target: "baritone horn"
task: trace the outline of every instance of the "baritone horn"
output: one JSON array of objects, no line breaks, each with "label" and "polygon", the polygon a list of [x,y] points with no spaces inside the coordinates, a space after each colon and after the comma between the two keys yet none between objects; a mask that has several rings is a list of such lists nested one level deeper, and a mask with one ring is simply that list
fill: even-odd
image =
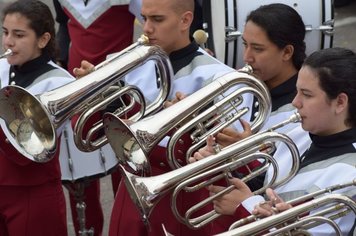
[{"label": "baritone horn", "polygon": [[[107,143],[107,139],[105,135],[103,135],[103,122],[101,120],[93,124],[91,128],[84,134],[83,130],[85,125],[96,112],[104,109],[112,101],[116,101],[122,104],[112,113],[119,117],[127,113],[133,109],[135,105],[140,104],[139,108],[140,110],[130,117],[130,121],[136,121],[147,115],[155,112],[160,109],[163,103],[166,99],[170,91],[171,84],[170,79],[173,75],[169,62],[162,63],[162,61],[158,60],[157,61],[156,67],[160,73],[160,77],[156,77],[157,83],[160,87],[159,94],[153,102],[145,105],[143,95],[133,86],[124,86],[118,82],[115,86],[110,86],[103,94],[99,94],[96,98],[92,99],[92,103],[86,105],[87,108],[79,116],[74,128],[74,141],[78,149],[84,152],[90,152],[98,149]],[[92,71],[95,71],[118,59],[140,45],[147,45],[149,40],[147,36],[143,35],[136,40],[138,41],[104,61],[95,66]],[[128,101],[123,100],[125,94]]]},{"label": "baritone horn", "polygon": [[[221,115],[225,116],[227,122],[220,126],[221,129],[232,123],[248,112],[248,107],[238,108],[243,102],[242,95],[251,96],[252,93],[258,99],[260,103],[258,115],[252,123],[252,130],[256,131],[263,125],[271,110],[271,100],[269,92],[265,84],[249,73],[253,68],[247,67],[241,70],[228,73],[218,78],[179,102],[172,105],[153,115],[134,123],[130,122],[128,125],[126,121],[120,119],[116,116],[109,113],[104,114],[103,118],[104,122],[106,135],[121,164],[130,169],[132,173],[143,175],[150,173],[149,153],[158,142],[167,135],[170,130],[183,126],[187,121],[189,126],[197,126],[205,121],[211,125],[216,121],[216,109],[223,111]],[[223,98],[208,109],[208,113],[204,118],[193,124],[188,122],[192,117],[201,112],[228,90],[238,87],[234,92]],[[175,133],[179,133],[180,137],[182,133],[179,128]],[[205,137],[209,135],[207,131]],[[170,163],[173,169],[174,165]]]},{"label": "baritone horn", "polygon": [[[144,103],[143,95],[137,92],[133,86],[127,85],[123,87],[120,84],[113,86],[106,90],[104,94],[98,94],[99,98],[95,98],[91,104],[87,105],[88,109],[87,109],[81,113],[74,128],[74,141],[79,150],[86,152],[90,152],[99,148],[108,143],[108,141],[104,133],[102,120],[96,123],[89,129],[85,136],[83,130],[85,125],[93,114],[100,110],[102,110],[112,101],[119,99],[122,104],[113,114],[118,117],[128,113],[128,111],[132,110],[137,103],[140,103],[140,110],[130,117],[130,121],[137,121],[143,117],[154,113],[161,109],[162,105],[169,95],[171,84],[170,80],[173,76],[173,70],[167,58],[161,59],[159,55],[150,55],[151,59],[157,60],[156,68],[160,75],[156,78],[158,87],[160,88],[159,93],[155,100],[149,104]],[[126,54],[139,45],[143,45],[148,43],[148,38],[144,35],[142,35],[135,44],[132,45],[110,58],[94,67],[94,71],[106,66]],[[129,101],[125,101],[122,99],[123,95],[128,94]]]},{"label": "baritone horn", "polygon": [[[150,46],[144,45],[148,42],[143,40],[137,42],[135,45],[115,59],[110,59],[109,63],[104,63],[96,70],[80,79],[56,89],[34,96],[24,89],[15,85],[6,86],[0,90],[0,116],[5,122],[0,122],[9,142],[23,155],[34,162],[46,162],[52,159],[57,149],[58,144],[57,139],[61,125],[75,114],[80,113],[85,110],[90,103],[98,99],[99,95],[105,92],[112,86],[117,84],[124,75],[149,60],[154,60],[158,65],[159,69],[162,69],[161,73],[162,81],[170,79],[172,75],[172,71],[168,56],[157,46]],[[142,94],[136,87],[132,86],[129,92],[125,91],[127,94],[139,99],[141,104],[146,105]],[[169,90],[170,86],[169,82],[166,81],[161,83],[163,89]],[[108,104],[113,101],[106,101]],[[170,92],[164,92],[165,95]]]},{"label": "baritone horn", "polygon": [[[177,195],[182,189],[190,192],[198,190],[211,184],[220,178],[212,178],[212,181],[205,181],[212,177],[208,175],[216,176],[220,172],[230,172],[252,161],[263,159],[269,164],[263,166],[255,172],[252,172],[244,178],[247,181],[259,175],[267,170],[270,163],[273,167],[275,172],[274,176],[268,185],[258,192],[264,191],[265,188],[278,185],[284,183],[294,176],[299,168],[299,152],[293,141],[287,136],[271,130],[255,134],[227,147],[222,149],[219,153],[207,157],[198,161],[161,175],[150,177],[141,177],[133,174],[128,171],[122,166],[120,167],[127,189],[133,201],[141,212],[142,218],[145,223],[149,225],[149,217],[154,207],[159,201],[164,196],[173,189],[172,200],[172,210],[178,220],[183,223],[192,228],[198,228],[215,219],[217,213],[192,220],[187,218],[181,217],[177,210],[176,203]],[[274,159],[266,153],[258,151],[271,147],[272,143],[278,141],[285,143],[291,152],[292,157],[293,167],[289,175],[284,179],[274,183],[278,174],[278,165]],[[299,113],[291,117],[285,124],[292,122],[298,122],[300,118]],[[185,215],[188,216],[202,206],[198,206]],[[210,203],[216,198],[213,197],[206,200]],[[197,186],[187,187],[198,182]],[[234,190],[230,186],[228,191]]]},{"label": "baritone horn", "polygon": [[[230,227],[229,231],[218,235],[224,236],[237,235],[251,235],[258,234],[262,232],[267,232],[272,229],[274,229],[265,235],[282,235],[286,234],[293,235],[306,232],[310,229],[325,223],[332,227],[335,231],[335,235],[343,235],[340,228],[334,220],[345,216],[353,212],[356,216],[356,204],[354,200],[344,194],[337,194],[331,192],[349,187],[353,187],[356,186],[356,179],[347,183],[334,185],[324,189],[319,190],[289,201],[287,203],[291,204],[293,207],[287,210],[271,216],[262,219],[258,216],[253,215],[235,222]],[[326,195],[321,196],[326,193]]]}]

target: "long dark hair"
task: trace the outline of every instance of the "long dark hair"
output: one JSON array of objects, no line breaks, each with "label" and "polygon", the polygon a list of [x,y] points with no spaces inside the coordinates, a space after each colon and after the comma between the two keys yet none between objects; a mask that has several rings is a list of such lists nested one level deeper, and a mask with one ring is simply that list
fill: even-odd
[{"label": "long dark hair", "polygon": [[278,48],[283,49],[286,45],[291,45],[294,47],[293,62],[294,66],[299,70],[306,56],[305,50],[306,48],[304,40],[305,34],[305,26],[301,17],[293,8],[287,5],[278,3],[274,4],[264,5],[260,7],[253,11],[247,16],[246,21],[251,21],[263,29],[264,29],[270,41],[274,43]]},{"label": "long dark hair", "polygon": [[18,13],[26,17],[29,21],[29,27],[34,30],[38,38],[47,32],[51,34],[51,38],[45,48],[41,49],[43,53],[48,53],[51,59],[55,60],[57,51],[55,37],[55,24],[53,16],[48,6],[42,2],[37,0],[20,0],[10,4],[3,9],[2,14],[2,23],[4,20],[6,15],[16,13]]},{"label": "long dark hair", "polygon": [[317,51],[308,56],[303,65],[311,68],[317,75],[319,79],[319,84],[322,89],[327,95],[329,99],[334,99],[341,93],[347,94],[349,107],[348,110],[348,118],[346,122],[352,126],[356,127],[356,61],[356,54],[352,50],[341,48],[330,48]]}]

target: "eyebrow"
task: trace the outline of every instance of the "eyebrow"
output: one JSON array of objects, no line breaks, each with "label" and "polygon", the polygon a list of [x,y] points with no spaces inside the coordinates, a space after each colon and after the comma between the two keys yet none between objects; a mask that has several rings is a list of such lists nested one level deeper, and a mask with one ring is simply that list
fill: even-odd
[{"label": "eyebrow", "polygon": [[[299,89],[301,92],[309,92],[310,93],[310,92],[313,92],[310,90],[305,88],[301,88]],[[297,88],[298,89],[298,88]]]},{"label": "eyebrow", "polygon": [[151,17],[149,18],[156,17],[164,17],[164,15],[146,15],[140,14],[142,18],[148,18]]},{"label": "eyebrow", "polygon": [[[11,31],[14,31],[12,32],[19,33],[23,33],[27,32],[24,30],[16,29]],[[2,31],[3,30],[9,31],[6,27],[2,27]]]},{"label": "eyebrow", "polygon": [[[262,47],[266,45],[263,44],[255,43],[251,43],[252,46],[262,46]],[[243,42],[247,43],[246,42],[246,41],[243,37],[242,35],[242,38]]]}]

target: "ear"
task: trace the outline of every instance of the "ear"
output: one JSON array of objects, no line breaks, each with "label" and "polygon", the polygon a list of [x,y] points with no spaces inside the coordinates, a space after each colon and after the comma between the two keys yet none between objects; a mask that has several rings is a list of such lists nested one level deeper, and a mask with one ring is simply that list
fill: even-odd
[{"label": "ear", "polygon": [[336,104],[335,113],[338,114],[342,113],[343,112],[347,112],[348,102],[348,98],[347,94],[343,93],[341,93],[337,96],[336,100]]},{"label": "ear", "polygon": [[50,33],[46,32],[39,38],[38,43],[38,47],[41,49],[45,48],[50,40],[51,38],[51,37]]},{"label": "ear", "polygon": [[294,47],[291,45],[289,44],[285,46],[283,50],[283,59],[286,61],[290,60],[293,56],[294,52]]},{"label": "ear", "polygon": [[193,13],[191,11],[187,11],[181,15],[181,29],[184,30],[189,30],[193,20]]}]

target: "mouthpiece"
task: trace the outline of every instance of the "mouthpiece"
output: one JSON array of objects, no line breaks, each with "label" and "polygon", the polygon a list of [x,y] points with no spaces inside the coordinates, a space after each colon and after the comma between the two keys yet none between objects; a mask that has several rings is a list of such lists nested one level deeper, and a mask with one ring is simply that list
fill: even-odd
[{"label": "mouthpiece", "polygon": [[149,42],[149,38],[145,35],[143,34],[138,38],[137,43],[141,45],[146,44],[150,43]]},{"label": "mouthpiece", "polygon": [[207,38],[208,38],[207,34],[204,30],[198,29],[200,30],[197,30],[193,33],[193,37],[197,43],[197,44],[202,45],[207,42]]},{"label": "mouthpiece", "polygon": [[0,59],[3,58],[8,57],[6,56],[12,55],[12,50],[11,49],[7,49],[5,53],[1,55],[0,54]]},{"label": "mouthpiece", "polygon": [[299,113],[297,112],[294,113],[294,114],[290,116],[287,120],[281,122],[275,125],[269,129],[268,129],[269,131],[273,131],[282,127],[290,123],[297,123],[302,121],[302,119]]}]

